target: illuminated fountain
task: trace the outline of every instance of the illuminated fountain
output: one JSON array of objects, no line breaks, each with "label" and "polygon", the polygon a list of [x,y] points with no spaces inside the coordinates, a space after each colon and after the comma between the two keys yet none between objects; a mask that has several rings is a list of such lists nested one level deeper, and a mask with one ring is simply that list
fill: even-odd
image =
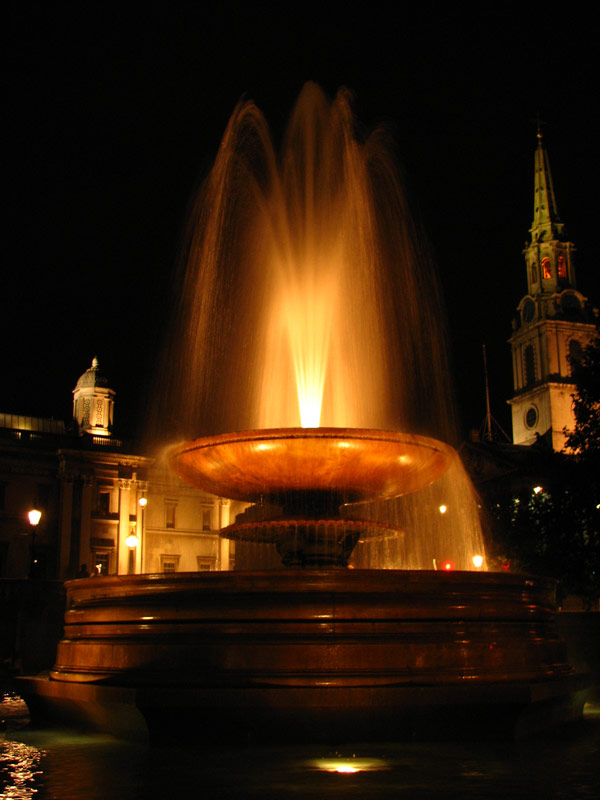
[{"label": "illuminated fountain", "polygon": [[[208,492],[253,504],[223,534],[240,544],[251,541],[277,550],[285,568],[86,579],[68,583],[69,609],[51,680],[37,687],[31,702],[131,733],[142,720],[154,733],[192,732],[205,738],[348,738],[455,735],[462,731],[504,733],[573,714],[573,690],[564,645],[556,633],[552,581],[473,570],[473,555],[485,558],[475,501],[455,451],[439,440],[452,436],[451,406],[435,277],[421,251],[380,132],[358,142],[346,92],[330,104],[316,86],[308,83],[297,104],[279,157],[275,154],[264,118],[252,103],[241,103],[231,119],[215,164],[193,213],[171,336],[160,371],[161,388],[151,429],[183,442],[170,450],[170,465],[180,477]],[[445,572],[432,567],[448,557],[457,569]]]}]

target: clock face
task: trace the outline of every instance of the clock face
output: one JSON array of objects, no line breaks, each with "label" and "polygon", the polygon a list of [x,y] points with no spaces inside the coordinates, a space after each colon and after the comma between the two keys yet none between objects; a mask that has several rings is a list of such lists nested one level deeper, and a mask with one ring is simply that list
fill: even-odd
[{"label": "clock face", "polygon": [[561,306],[563,311],[568,314],[575,314],[581,311],[581,304],[579,299],[576,295],[571,292],[564,292],[561,297]]},{"label": "clock face", "polygon": [[525,302],[522,309],[522,317],[524,322],[531,322],[534,317],[535,311],[535,304],[533,300],[529,298]]},{"label": "clock face", "polygon": [[535,427],[537,423],[538,419],[538,409],[533,405],[527,409],[525,416],[525,423],[527,428],[531,429]]}]

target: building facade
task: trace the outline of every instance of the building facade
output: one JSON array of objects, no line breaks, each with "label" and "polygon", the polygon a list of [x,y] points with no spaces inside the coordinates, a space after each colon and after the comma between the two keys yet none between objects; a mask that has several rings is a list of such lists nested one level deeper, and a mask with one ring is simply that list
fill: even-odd
[{"label": "building facade", "polygon": [[[112,434],[115,395],[95,358],[90,368],[80,377],[73,392],[73,423],[0,413],[0,577],[31,577],[69,579],[87,573],[100,575],[229,569],[234,568],[234,545],[219,537],[219,530],[229,524],[231,511],[241,511],[234,502],[201,492],[181,482],[158,460],[135,452]],[[35,507],[43,513],[38,526],[28,522],[28,511]]]},{"label": "building facade", "polygon": [[565,442],[565,429],[573,428],[572,396],[575,390],[570,363],[580,357],[583,349],[597,333],[596,325],[598,313],[576,287],[575,262],[575,247],[568,239],[558,213],[547,153],[539,130],[535,156],[534,191],[534,212],[529,241],[524,250],[527,280],[527,293],[518,304],[511,339],[514,394],[511,399],[513,440],[514,444],[532,445],[543,439],[556,451],[563,450]]}]

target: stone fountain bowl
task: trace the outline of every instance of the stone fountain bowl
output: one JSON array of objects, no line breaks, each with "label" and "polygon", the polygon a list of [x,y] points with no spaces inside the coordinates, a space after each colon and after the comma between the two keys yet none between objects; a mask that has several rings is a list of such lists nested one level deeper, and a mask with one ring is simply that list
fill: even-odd
[{"label": "stone fountain bowl", "polygon": [[231,433],[193,440],[179,445],[170,452],[170,464],[175,473],[185,481],[212,494],[253,503],[263,501],[286,505],[285,499],[296,494],[330,495],[346,503],[388,499],[419,491],[444,474],[456,453],[449,445],[427,437],[403,433],[364,429],[334,428],[288,428]]}]

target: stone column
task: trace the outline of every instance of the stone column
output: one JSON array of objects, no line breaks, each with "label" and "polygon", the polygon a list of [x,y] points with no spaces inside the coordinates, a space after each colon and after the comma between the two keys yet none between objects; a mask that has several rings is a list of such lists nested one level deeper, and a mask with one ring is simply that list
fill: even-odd
[{"label": "stone column", "polygon": [[85,562],[89,571],[94,571],[91,562],[92,555],[91,550],[91,525],[92,503],[93,476],[89,474],[83,474],[82,479],[81,514],[79,544],[79,566]]},{"label": "stone column", "polygon": [[61,581],[67,579],[67,571],[69,564],[71,544],[72,510],[73,512],[73,485],[74,477],[71,471],[67,469],[65,464],[61,463],[59,470],[60,486],[59,553],[58,577]]},{"label": "stone column", "polygon": [[138,539],[138,545],[136,549],[135,560],[135,570],[136,574],[141,574],[144,570],[144,559],[146,542],[145,541],[145,507],[139,505],[139,500],[143,497],[147,497],[148,488],[148,484],[145,482],[138,481],[136,497],[136,531]]},{"label": "stone column", "polygon": [[[219,541],[219,570],[226,571],[230,569],[230,541],[220,536]],[[226,498],[219,498],[219,531],[230,524],[230,500]]]},{"label": "stone column", "polygon": [[129,534],[130,496],[131,484],[131,480],[127,479],[119,479],[119,515],[118,530],[117,553],[117,572],[120,576],[128,574],[129,554],[129,548],[127,547],[126,540]]}]

